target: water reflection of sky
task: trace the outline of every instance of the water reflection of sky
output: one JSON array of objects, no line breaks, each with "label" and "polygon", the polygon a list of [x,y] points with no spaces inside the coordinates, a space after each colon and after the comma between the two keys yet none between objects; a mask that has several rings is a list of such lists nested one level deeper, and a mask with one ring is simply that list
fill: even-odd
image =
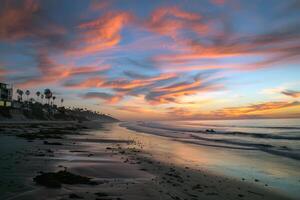
[{"label": "water reflection of sky", "polygon": [[[209,147],[184,143],[173,140],[169,138],[147,134],[139,133],[117,126],[117,125],[112,127],[111,134],[106,134],[107,137],[114,137],[126,139],[132,139],[144,145],[144,150],[151,153],[154,158],[162,162],[170,163],[174,163],[183,167],[188,166],[194,168],[203,170],[207,169],[212,172],[236,178],[240,181],[243,177],[248,181],[262,186],[266,183],[269,185],[268,188],[272,188],[288,194],[295,197],[298,194],[300,173],[299,172],[300,165],[299,161],[281,157],[254,150],[236,150],[230,149]],[[255,183],[253,179],[259,179],[261,182]]]}]

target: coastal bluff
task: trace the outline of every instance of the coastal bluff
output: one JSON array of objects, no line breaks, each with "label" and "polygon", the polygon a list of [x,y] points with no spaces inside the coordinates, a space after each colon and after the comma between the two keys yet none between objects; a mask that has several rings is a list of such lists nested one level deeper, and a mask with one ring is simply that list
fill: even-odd
[{"label": "coastal bluff", "polygon": [[112,122],[118,122],[119,120],[111,116],[97,112],[85,109],[75,108],[55,107],[46,105],[36,104],[32,104],[25,107],[14,109],[16,108],[0,108],[0,122],[18,122],[22,121],[26,122],[35,121],[89,121]]}]

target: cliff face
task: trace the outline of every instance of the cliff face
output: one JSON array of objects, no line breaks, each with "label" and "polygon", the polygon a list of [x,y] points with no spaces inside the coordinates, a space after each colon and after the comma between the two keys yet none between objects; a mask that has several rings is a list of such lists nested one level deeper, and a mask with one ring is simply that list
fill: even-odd
[{"label": "cliff face", "polygon": [[91,111],[78,109],[70,110],[72,109],[59,108],[55,108],[47,106],[39,105],[30,105],[29,107],[21,108],[15,109],[17,108],[0,108],[0,121],[30,121],[34,120],[51,121],[90,121],[113,122],[118,122],[119,120],[107,115],[103,114],[99,114]]}]

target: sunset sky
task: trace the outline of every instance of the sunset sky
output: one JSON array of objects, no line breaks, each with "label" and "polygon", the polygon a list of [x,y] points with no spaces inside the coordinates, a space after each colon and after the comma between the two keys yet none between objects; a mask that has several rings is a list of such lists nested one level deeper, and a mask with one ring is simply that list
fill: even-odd
[{"label": "sunset sky", "polygon": [[124,120],[185,119],[214,119],[300,117],[300,1],[284,0],[253,0],[249,1],[227,0],[208,0],[154,1],[130,0],[110,1],[58,0],[28,1],[0,0],[0,81],[13,84],[15,88],[29,89],[33,95],[37,91],[43,91],[45,87],[53,90],[58,99],[65,98],[65,106],[78,106],[108,113],[117,118]]}]

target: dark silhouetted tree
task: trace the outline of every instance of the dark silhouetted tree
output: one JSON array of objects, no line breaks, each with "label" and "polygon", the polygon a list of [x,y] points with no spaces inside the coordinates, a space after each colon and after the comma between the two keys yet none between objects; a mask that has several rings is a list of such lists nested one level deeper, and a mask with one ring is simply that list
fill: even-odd
[{"label": "dark silhouetted tree", "polygon": [[52,97],[53,101],[53,105],[54,105],[56,97],[57,96],[54,96]]},{"label": "dark silhouetted tree", "polygon": [[36,92],[37,100],[38,101],[41,93],[39,92],[41,91],[38,91]]},{"label": "dark silhouetted tree", "polygon": [[45,89],[44,91],[44,95],[45,97],[48,101],[48,106],[50,104],[50,100],[52,97],[52,93],[50,89]]},{"label": "dark silhouetted tree", "polygon": [[61,98],[61,107],[62,107],[64,100],[65,99]]},{"label": "dark silhouetted tree", "polygon": [[28,90],[27,89],[25,93],[27,97],[27,101],[28,103],[29,94],[30,96],[30,91]]},{"label": "dark silhouetted tree", "polygon": [[24,92],[22,91],[23,90],[17,89],[16,93],[18,94],[18,100],[21,101],[23,100],[23,96]]}]

